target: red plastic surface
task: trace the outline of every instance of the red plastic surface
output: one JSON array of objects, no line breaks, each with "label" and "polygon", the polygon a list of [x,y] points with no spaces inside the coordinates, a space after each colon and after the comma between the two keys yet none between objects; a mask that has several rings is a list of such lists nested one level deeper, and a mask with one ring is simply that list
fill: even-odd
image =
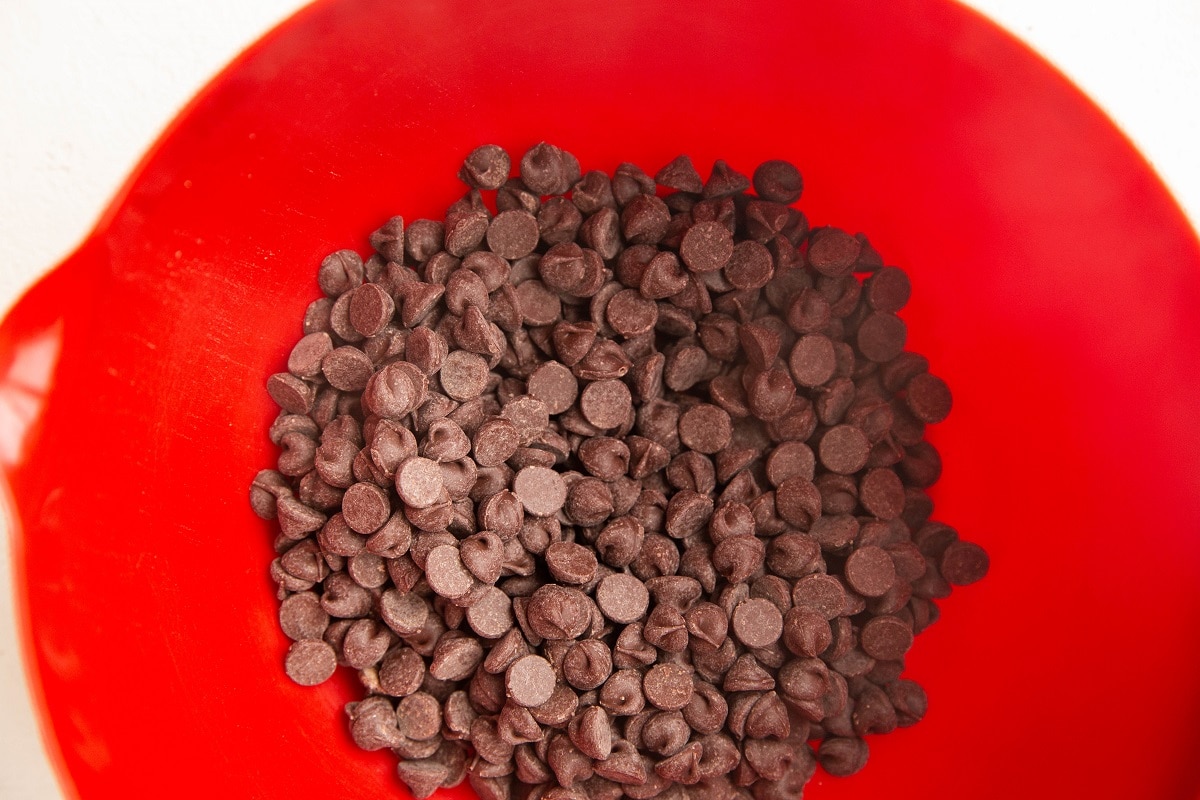
[{"label": "red plastic surface", "polygon": [[1156,177],[1113,126],[1061,76],[982,18],[941,0],[607,3],[321,1],[257,44],[198,98],[149,156],[83,249],[29,293],[0,329],[1,456],[15,502],[20,601],[41,711],[67,781],[81,798],[340,798],[401,796],[389,755],[357,753],[345,735],[341,707],[354,693],[349,675],[316,690],[292,686],[280,672],[285,646],[267,573],[272,531],[247,508],[247,482],[273,459],[264,378],[283,367],[324,254],[338,247],[366,248],[366,234],[390,215],[435,216],[462,190],[453,177],[464,153],[490,140],[517,152],[543,138],[571,149],[586,167],[610,170],[627,159],[652,171],[684,151],[704,169],[718,156],[747,171],[763,158],[793,158],[808,181],[802,205],[813,221],[866,231],[887,260],[912,272],[911,343],[955,389],[953,415],[932,434],[946,463],[935,514],[990,550],[992,575],[943,603],[943,620],[917,639],[908,674],[927,685],[932,705],[924,723],[873,741],[867,770],[843,781],[817,774],[809,798],[1195,798],[1200,780],[1200,390],[1200,254],[1195,237]]}]

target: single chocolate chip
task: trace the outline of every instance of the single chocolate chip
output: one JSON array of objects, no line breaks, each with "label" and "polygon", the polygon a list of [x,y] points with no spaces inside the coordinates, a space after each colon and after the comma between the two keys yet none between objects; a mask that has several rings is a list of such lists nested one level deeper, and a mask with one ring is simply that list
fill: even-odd
[{"label": "single chocolate chip", "polygon": [[528,395],[544,403],[547,413],[553,415],[562,414],[573,406],[578,395],[578,381],[568,367],[556,361],[548,361],[541,364],[530,374],[527,384]]},{"label": "single chocolate chip", "polygon": [[732,435],[732,424],[728,413],[715,405],[702,403],[691,407],[679,416],[679,440],[686,446],[699,453],[712,454],[718,453],[729,445]]},{"label": "single chocolate chip", "polygon": [[493,586],[482,588],[478,598],[466,609],[466,620],[474,632],[485,639],[497,639],[503,636],[513,628],[514,620],[511,599],[502,591]]},{"label": "single chocolate chip", "polygon": [[619,573],[604,577],[596,589],[596,601],[603,615],[615,622],[623,624],[633,622],[641,618],[646,612],[649,602],[649,593],[644,583],[633,576]]},{"label": "single chocolate chip", "polygon": [[732,616],[732,628],[739,641],[748,647],[766,647],[779,640],[783,630],[783,617],[778,608],[768,600],[753,598],[742,602],[736,607]]},{"label": "single chocolate chip", "polygon": [[421,457],[412,457],[407,459],[397,467],[395,481],[396,490],[402,500],[407,506],[420,509],[429,507],[442,501],[444,489],[441,470],[437,462]]},{"label": "single chocolate chip", "polygon": [[564,506],[567,495],[567,488],[561,476],[552,469],[536,466],[531,466],[523,469],[514,476],[512,487],[514,493],[521,502],[526,512],[534,516],[544,517],[553,515]]},{"label": "single chocolate chip", "polygon": [[880,519],[889,520],[899,517],[903,511],[905,496],[903,484],[894,471],[884,468],[877,468],[868,471],[859,482],[858,499],[863,508]]},{"label": "single chocolate chip", "polygon": [[432,549],[426,557],[425,564],[426,579],[433,590],[443,597],[453,599],[464,595],[474,586],[474,579],[468,570],[463,566],[458,547],[451,545],[440,545]]},{"label": "single chocolate chip", "polygon": [[794,606],[798,608],[810,608],[820,614],[827,620],[833,620],[841,614],[846,605],[845,589],[839,581],[832,576],[824,574],[813,574],[800,579],[794,585],[792,599]]},{"label": "single chocolate chip", "polygon": [[529,625],[536,635],[549,640],[574,639],[582,635],[591,623],[591,602],[580,590],[547,583],[532,594],[526,608],[526,614]]},{"label": "single chocolate chip", "polygon": [[550,544],[545,551],[544,560],[553,578],[560,583],[575,585],[582,585],[591,581],[596,572],[598,563],[593,550],[576,543],[556,542]]},{"label": "single chocolate chip", "polygon": [[353,531],[364,535],[373,533],[381,528],[392,515],[388,493],[373,483],[359,482],[349,487],[342,499],[342,512],[344,520]]},{"label": "single chocolate chip", "polygon": [[863,739],[855,737],[830,737],[820,743],[817,757],[820,764],[830,775],[837,777],[847,777],[858,772],[865,766],[868,756],[868,746]]},{"label": "single chocolate chip", "polygon": [[793,347],[788,362],[791,373],[799,386],[812,387],[821,385],[834,376],[836,367],[836,359],[832,340],[820,334],[809,334],[800,338]]},{"label": "single chocolate chip", "polygon": [[895,313],[901,310],[908,302],[911,292],[911,283],[905,270],[890,266],[881,268],[864,281],[864,291],[867,302],[875,311]]},{"label": "single chocolate chip", "polygon": [[658,305],[652,300],[646,299],[638,291],[631,289],[624,289],[613,296],[606,307],[606,318],[610,326],[618,333],[627,338],[635,337],[653,330],[658,320]]},{"label": "single chocolate chip", "polygon": [[571,177],[572,168],[571,163],[574,159],[558,147],[542,141],[528,150],[522,157],[520,164],[520,177],[524,184],[535,194],[542,195],[559,194],[566,191],[573,181]]},{"label": "single chocolate chip", "polygon": [[907,335],[907,330],[904,322],[894,314],[883,312],[876,312],[871,314],[859,325],[856,340],[859,351],[869,360],[878,363],[885,363],[899,356],[903,350]]},{"label": "single chocolate chip", "polygon": [[755,170],[752,178],[754,190],[760,197],[773,202],[788,204],[796,202],[802,194],[803,182],[800,172],[789,162],[781,160],[770,160],[761,163]]},{"label": "single chocolate chip", "polygon": [[852,474],[865,467],[870,451],[870,442],[862,430],[852,425],[837,425],[827,431],[821,439],[818,452],[823,466],[832,471],[841,474]]},{"label": "single chocolate chip", "polygon": [[943,380],[927,373],[914,375],[907,383],[905,389],[905,402],[916,418],[925,423],[932,424],[943,421],[949,414],[952,403],[951,393]]},{"label": "single chocolate chip", "polygon": [[395,305],[393,299],[384,288],[374,283],[367,283],[351,291],[348,313],[348,318],[352,327],[363,337],[372,337],[382,332],[391,321],[395,310]]},{"label": "single chocolate chip", "polygon": [[563,677],[570,685],[582,691],[586,691],[598,688],[608,679],[613,669],[612,653],[608,645],[594,638],[574,643],[567,652],[562,663]]},{"label": "single chocolate chip", "polygon": [[818,272],[823,275],[836,277],[848,274],[857,261],[861,252],[861,243],[854,237],[844,231],[834,228],[822,228],[812,233],[807,256],[809,264]]},{"label": "single chocolate chip", "polygon": [[505,672],[505,689],[508,697],[521,706],[529,708],[540,706],[550,700],[556,685],[554,669],[545,658],[531,654],[518,659]]},{"label": "single chocolate chip", "polygon": [[894,564],[888,552],[877,546],[867,546],[856,549],[846,561],[845,570],[846,579],[854,590],[866,597],[880,597],[891,588],[896,579]]},{"label": "single chocolate chip", "polygon": [[588,422],[601,429],[610,429],[618,427],[626,420],[632,411],[632,396],[627,386],[619,380],[609,379],[592,382],[582,392],[579,401],[579,409]]},{"label": "single chocolate chip", "polygon": [[770,252],[764,245],[754,241],[743,241],[735,244],[728,261],[723,268],[723,275],[733,287],[744,290],[759,289],[766,285],[774,275],[774,264]]},{"label": "single chocolate chip", "polygon": [[732,234],[726,226],[720,222],[713,220],[697,222],[690,227],[683,236],[679,249],[681,258],[689,270],[698,273],[708,273],[722,270],[729,263],[734,251],[734,240]]},{"label": "single chocolate chip", "polygon": [[280,605],[279,618],[281,628],[286,635],[295,641],[320,640],[329,624],[330,618],[321,605],[319,597],[314,593],[306,591],[294,594],[286,598]]},{"label": "single chocolate chip", "polygon": [[691,670],[681,664],[657,664],[646,672],[643,682],[643,691],[646,699],[657,708],[667,711],[673,711],[683,709],[691,699],[693,692],[693,682]]},{"label": "single chocolate chip", "polygon": [[337,660],[335,652],[331,646],[324,641],[318,640],[301,640],[293,643],[289,649],[285,661],[285,670],[289,678],[299,685],[310,686],[319,684],[331,678],[337,667]]},{"label": "single chocolate chip", "polygon": [[459,173],[459,178],[470,187],[474,189],[491,190],[498,189],[508,178],[511,167],[510,157],[504,149],[494,144],[487,144],[476,148],[467,156]]},{"label": "single chocolate chip", "polygon": [[893,661],[902,659],[913,643],[913,631],[904,621],[894,616],[884,615],[873,618],[864,625],[860,633],[860,644],[865,653],[878,660]]},{"label": "single chocolate chip", "polygon": [[976,544],[964,541],[954,541],[947,545],[941,557],[940,568],[942,576],[951,584],[958,586],[965,586],[981,580],[986,574],[990,565],[989,558],[985,550]]},{"label": "single chocolate chip", "polygon": [[520,436],[518,430],[510,421],[500,418],[493,418],[483,422],[476,430],[472,442],[472,450],[475,462],[482,467],[495,467],[507,461],[516,451],[520,444]]}]

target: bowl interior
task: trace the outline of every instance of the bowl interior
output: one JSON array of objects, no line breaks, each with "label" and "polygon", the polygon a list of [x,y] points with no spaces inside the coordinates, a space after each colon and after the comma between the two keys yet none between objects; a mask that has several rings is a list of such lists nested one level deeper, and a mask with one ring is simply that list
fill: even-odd
[{"label": "bowl interior", "polygon": [[190,106],[146,159],[87,245],[28,295],[0,329],[7,417],[2,457],[17,511],[18,573],[27,648],[57,759],[79,796],[276,797],[383,797],[400,794],[390,756],[357,752],[343,729],[341,706],[356,694],[352,676],[307,690],[286,681],[268,564],[273,530],[249,512],[246,485],[275,455],[265,433],[274,410],[262,387],[296,340],[321,256],[342,246],[367,251],[366,234],[391,215],[436,216],[463,190],[454,177],[464,153],[486,141],[518,153],[542,139],[572,150],[587,169],[633,161],[651,172],[684,151],[704,170],[718,157],[746,172],[764,158],[791,158],[808,185],[800,205],[812,221],[866,232],[882,255],[913,275],[909,342],[955,390],[955,413],[931,434],[946,464],[934,514],[991,551],[991,576],[942,603],[942,620],[916,641],[907,673],[927,686],[931,711],[919,726],[873,740],[870,765],[853,779],[815,778],[810,796],[832,798],[1193,797],[1200,786],[1200,686],[1200,506],[1200,249],[1180,212],[1126,139],[1060,75],[979,16],[942,0],[735,3],[730,0],[655,3],[415,2],[320,0],[248,51]]}]

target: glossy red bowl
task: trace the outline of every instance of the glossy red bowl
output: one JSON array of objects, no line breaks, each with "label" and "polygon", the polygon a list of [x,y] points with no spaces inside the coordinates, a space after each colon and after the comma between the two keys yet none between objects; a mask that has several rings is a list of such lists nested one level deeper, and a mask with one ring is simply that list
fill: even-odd
[{"label": "glossy red bowl", "polygon": [[991,576],[944,602],[942,620],[918,639],[907,673],[927,686],[932,706],[921,725],[874,739],[866,771],[841,781],[817,773],[809,798],[1195,798],[1200,782],[1200,340],[1200,247],[1176,205],[1123,136],[1066,79],[979,16],[943,0],[793,2],[789,0],[579,3],[321,0],[255,45],[199,96],[154,148],[81,249],[29,292],[0,328],[0,398],[8,407],[0,451],[15,510],[18,598],[37,705],[63,780],[80,798],[334,798],[403,796],[389,755],[358,753],[345,734],[341,706],[355,694],[351,676],[307,690],[285,680],[273,589],[266,572],[273,534],[247,507],[248,481],[274,458],[265,431],[273,412],[263,381],[283,365],[315,286],[318,259],[337,247],[367,248],[366,235],[390,215],[434,216],[462,191],[454,176],[463,155],[482,141],[518,152],[544,138],[574,151],[586,167],[610,170],[626,159],[653,171],[682,151],[704,168],[719,156],[745,171],[767,157],[794,159],[808,181],[802,206],[814,222],[865,231],[887,260],[912,272],[911,342],[955,388],[955,413],[932,434],[945,459],[936,515],[991,551]]}]

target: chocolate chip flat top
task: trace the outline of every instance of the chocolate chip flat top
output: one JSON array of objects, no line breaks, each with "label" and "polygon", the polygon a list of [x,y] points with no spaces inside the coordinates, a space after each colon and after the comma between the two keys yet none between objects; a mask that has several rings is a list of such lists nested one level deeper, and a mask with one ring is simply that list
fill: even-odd
[{"label": "chocolate chip flat top", "polygon": [[847,580],[854,590],[865,597],[880,597],[892,587],[896,579],[894,563],[886,550],[876,546],[867,546],[856,549],[846,561],[845,572]]},{"label": "chocolate chip flat top", "polygon": [[933,424],[943,421],[949,414],[952,404],[951,392],[943,380],[928,373],[921,373],[910,379],[906,386],[906,404],[916,418],[926,423]]},{"label": "chocolate chip flat top", "polygon": [[715,454],[729,446],[732,436],[732,422],[728,413],[716,405],[701,403],[690,408],[680,415],[678,426],[680,441],[693,451],[705,454]]},{"label": "chocolate chip flat top", "polygon": [[647,701],[657,708],[666,711],[675,711],[684,708],[692,698],[694,689],[693,685],[692,670],[680,664],[667,663],[654,666],[647,671],[643,679],[643,692]]},{"label": "chocolate chip flat top", "polygon": [[864,625],[860,634],[860,643],[863,651],[873,658],[884,661],[897,661],[903,658],[913,643],[913,633],[911,627],[898,617],[887,615],[872,618]]},{"label": "chocolate chip flat top", "polygon": [[870,454],[871,444],[864,432],[853,425],[843,424],[829,429],[822,438],[819,447],[819,454],[822,464],[832,472],[848,475],[856,472],[865,466]]},{"label": "chocolate chip flat top", "polygon": [[603,615],[614,622],[624,624],[636,621],[645,615],[649,605],[649,592],[644,582],[631,575],[619,573],[604,577],[596,588],[596,601]]},{"label": "chocolate chip flat top", "polygon": [[313,686],[328,680],[335,672],[337,665],[336,654],[331,646],[322,640],[305,640],[296,642],[289,648],[285,661],[285,672],[296,683],[303,686]]},{"label": "chocolate chip flat top", "polygon": [[519,471],[513,479],[513,492],[521,502],[527,513],[540,517],[547,517],[553,515],[563,507],[567,496],[567,487],[561,475],[553,469],[539,466],[529,466]]},{"label": "chocolate chip flat top", "polygon": [[538,366],[530,375],[527,384],[528,394],[543,403],[547,412],[552,415],[560,414],[570,409],[574,404],[579,392],[578,381],[569,368],[557,361],[547,361]]},{"label": "chocolate chip flat top", "polygon": [[540,656],[531,654],[520,658],[509,667],[505,675],[505,687],[507,696],[520,706],[527,707],[539,706],[548,701],[553,693],[556,685],[555,671],[550,662]]},{"label": "chocolate chip flat top", "polygon": [[823,384],[833,376],[837,366],[837,362],[833,342],[827,337],[820,334],[807,334],[798,340],[794,346],[789,357],[789,368],[798,386],[813,387]]},{"label": "chocolate chip flat top", "polygon": [[971,542],[955,541],[946,547],[941,560],[941,571],[944,578],[953,585],[964,586],[982,579],[986,574],[990,566],[989,557],[983,548]]},{"label": "chocolate chip flat top", "polygon": [[484,587],[477,599],[467,608],[466,619],[472,630],[482,637],[488,639],[498,639],[513,628],[514,621],[511,599],[501,590],[494,586]]},{"label": "chocolate chip flat top", "polygon": [[462,596],[470,590],[474,582],[472,575],[463,565],[458,547],[453,545],[442,545],[432,549],[426,556],[425,573],[427,582],[434,591],[443,597],[454,599]]},{"label": "chocolate chip flat top", "polygon": [[609,429],[616,428],[627,420],[632,410],[632,396],[628,387],[622,381],[614,379],[606,379],[589,383],[580,395],[579,406],[581,412],[588,422],[600,429]]},{"label": "chocolate chip flat top", "polygon": [[907,335],[907,330],[904,322],[892,313],[876,312],[866,318],[859,327],[857,335],[858,350],[870,361],[881,363],[887,362],[900,355],[903,350]]},{"label": "chocolate chip flat top", "polygon": [[493,418],[485,421],[477,428],[472,441],[472,448],[475,462],[482,467],[495,467],[507,461],[516,451],[520,445],[520,435],[515,425],[509,421],[501,418]]},{"label": "chocolate chip flat top", "polygon": [[442,501],[444,488],[441,470],[437,462],[421,457],[412,457],[403,462],[396,470],[395,484],[397,492],[406,505],[420,509],[427,508]]},{"label": "chocolate chip flat top", "polygon": [[447,355],[439,373],[442,389],[448,396],[456,400],[465,401],[480,396],[486,387],[488,378],[488,362],[480,355],[463,350],[455,350]]},{"label": "chocolate chip flat top", "polygon": [[805,607],[814,609],[830,620],[837,618],[846,607],[846,591],[836,577],[824,574],[814,574],[802,578],[794,584],[792,594],[793,604],[798,607]]},{"label": "chocolate chip flat top", "polygon": [[769,600],[758,598],[751,598],[742,602],[736,607],[732,616],[732,628],[739,641],[749,647],[766,647],[778,641],[783,631],[783,617],[777,606]]}]

